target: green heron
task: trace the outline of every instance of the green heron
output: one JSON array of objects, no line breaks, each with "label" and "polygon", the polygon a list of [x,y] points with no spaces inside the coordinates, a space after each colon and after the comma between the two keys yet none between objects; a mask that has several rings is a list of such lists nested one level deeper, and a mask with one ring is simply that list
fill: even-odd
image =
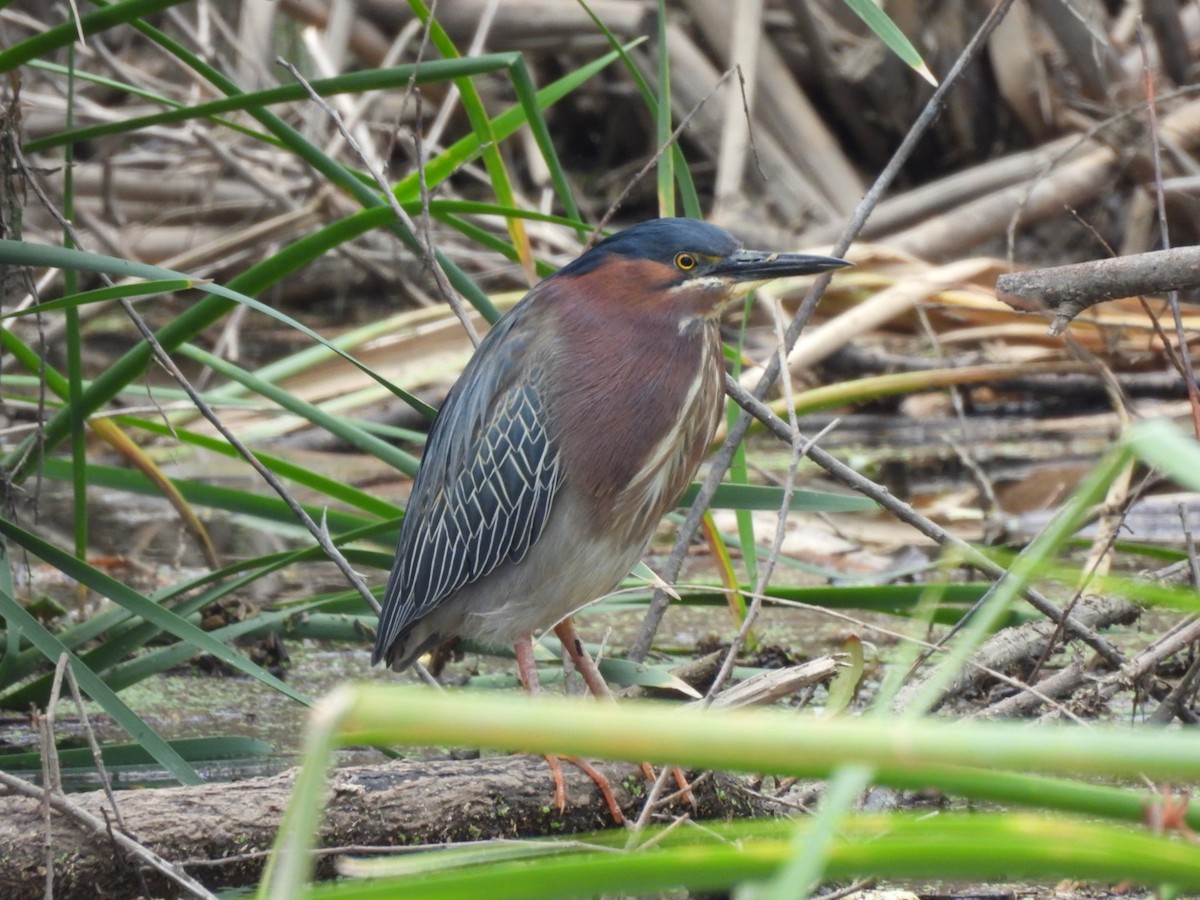
[{"label": "green heron", "polygon": [[601,241],[533,289],[492,328],[448,395],[430,431],[402,525],[396,557],[386,586],[372,661],[403,670],[429,649],[459,638],[514,647],[520,680],[532,694],[539,690],[531,634],[552,626],[593,694],[612,696],[574,631],[569,615],[615,588],[639,560],[661,519],[675,504],[693,477],[717,428],[723,397],[723,363],[718,318],[729,305],[759,284],[779,277],[817,273],[849,264],[837,258],[744,250],[728,231],[694,219],[664,218],[635,225]]}]

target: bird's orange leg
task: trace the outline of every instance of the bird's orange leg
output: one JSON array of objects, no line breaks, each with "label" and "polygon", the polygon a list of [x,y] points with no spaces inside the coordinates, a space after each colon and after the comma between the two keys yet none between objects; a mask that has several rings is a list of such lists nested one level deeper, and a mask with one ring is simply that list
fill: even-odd
[{"label": "bird's orange leg", "polygon": [[595,663],[585,648],[574,627],[572,620],[568,616],[554,627],[554,632],[561,642],[563,649],[571,659],[591,693],[599,699],[616,700]]},{"label": "bird's orange leg", "polygon": [[[533,697],[540,692],[540,685],[532,650],[532,636],[528,635],[518,639],[513,645],[517,663],[518,677],[526,691]],[[560,813],[566,809],[566,794],[562,771],[557,757],[546,753],[545,757],[550,767],[555,791],[555,803]]]},{"label": "bird's orange leg", "polygon": [[[599,699],[615,701],[615,698],[574,628],[572,620],[569,616],[554,627],[554,631],[561,643],[564,650],[571,659],[592,694]],[[685,801],[695,806],[695,802],[685,775],[678,766],[672,768],[672,775]],[[647,778],[653,782],[656,778],[653,768],[647,763],[642,763],[642,769]]]},{"label": "bird's orange leg", "polygon": [[[513,645],[516,658],[519,679],[529,694],[534,695],[540,693],[540,685],[532,649],[532,635],[519,638]],[[624,823],[624,817],[612,791],[611,785],[607,777],[581,758],[575,757],[563,757],[589,776],[594,781],[601,792],[615,823],[619,825]],[[558,757],[552,754],[544,754],[550,767],[555,789],[555,803],[560,813],[564,812],[566,807],[566,791],[561,768],[558,761]]]}]

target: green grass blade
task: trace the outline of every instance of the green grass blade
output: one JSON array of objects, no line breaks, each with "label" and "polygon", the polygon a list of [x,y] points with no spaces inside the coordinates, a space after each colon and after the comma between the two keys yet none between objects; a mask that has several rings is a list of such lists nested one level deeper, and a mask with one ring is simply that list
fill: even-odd
[{"label": "green grass blade", "polygon": [[7,72],[36,58],[50,56],[54,51],[70,45],[77,41],[81,30],[85,37],[102,32],[121,24],[130,24],[141,18],[153,15],[174,6],[183,4],[187,0],[123,0],[90,12],[76,20],[73,16],[68,16],[63,22],[25,40],[6,50],[0,52],[0,72]]},{"label": "green grass blade", "polygon": [[[276,497],[202,481],[186,479],[171,479],[180,493],[191,504],[254,517],[264,521],[299,527],[289,506]],[[88,484],[141,494],[158,495],[156,487],[139,471],[97,464],[87,464]],[[300,504],[316,522],[324,518],[333,534],[381,523],[373,518],[368,519],[350,512],[308,504]],[[72,480],[71,464],[64,459],[48,458],[44,461],[44,476],[54,480]]]},{"label": "green grass blade", "polygon": [[[461,77],[454,80],[473,132],[479,138],[483,161],[494,193],[501,205],[516,206],[516,197],[488,114],[472,79]],[[450,59],[461,58],[451,39],[422,0],[409,0],[409,6],[427,28],[430,39],[443,57]],[[523,222],[519,219],[507,218],[506,222],[519,258],[529,274],[534,272],[532,249]],[[528,111],[540,119],[540,112],[535,105]]]},{"label": "green grass blade", "polygon": [[[743,551],[743,560],[747,581],[751,584],[758,584],[758,557],[752,513],[743,507],[736,510],[738,535]],[[746,325],[750,320],[753,302],[753,293],[748,293],[744,299],[736,346],[733,350],[732,376],[736,381],[741,376],[745,345]],[[745,440],[736,445],[726,478],[731,485],[742,486],[750,484]],[[725,405],[726,428],[731,429],[738,419],[741,409],[732,399],[727,398]],[[749,635],[750,646],[754,645],[754,635]],[[744,607],[745,598],[740,598]]]},{"label": "green grass blade", "polygon": [[1183,485],[1194,490],[1200,490],[1200,444],[1166,419],[1154,419],[1133,423],[1124,436],[1125,443],[1136,456],[1148,464],[1158,467]]},{"label": "green grass blade", "polygon": [[[188,738],[170,741],[167,744],[188,762],[211,762],[225,760],[242,760],[269,756],[272,751],[271,745],[265,741],[245,736]],[[126,743],[101,746],[101,758],[106,768],[141,767],[157,762],[140,744]],[[90,748],[76,747],[57,748],[58,763],[63,770],[95,771],[95,763]],[[10,772],[41,772],[41,752],[0,753],[0,769]]]},{"label": "green grass blade", "polygon": [[[195,649],[184,644],[175,644],[170,646],[156,647],[132,659],[113,666],[105,675],[106,682],[116,690],[120,690],[167,670],[182,665],[197,654]],[[207,633],[215,640],[223,644],[230,643],[250,634],[265,633],[272,630],[281,631],[283,622],[290,616],[301,615],[321,607],[322,601],[314,601],[295,608],[266,612],[252,618],[232,623]]]},{"label": "green grass blade", "polygon": [[818,810],[811,820],[797,823],[787,849],[785,858],[765,885],[752,887],[748,892],[748,900],[801,900],[810,896],[826,872],[846,815],[871,782],[873,770],[870,766],[856,764],[838,767],[827,782]]},{"label": "green grass blade", "polygon": [[[620,56],[623,65],[641,94],[643,101],[651,115],[657,122],[659,106],[658,100],[638,67],[629,55],[628,50],[633,48],[637,42],[622,46],[618,38],[583,0],[579,0],[580,4],[591,18],[596,27]],[[684,215],[698,219],[703,218],[703,212],[690,170],[681,148],[674,143],[667,152],[672,153],[673,165],[684,209]]]},{"label": "green grass blade", "polygon": [[[313,491],[321,493],[331,499],[385,519],[396,519],[403,511],[397,506],[373,494],[353,487],[340,480],[322,475],[310,469],[269,454],[255,451],[256,458],[273,473]],[[127,427],[166,437],[176,437],[183,443],[233,458],[239,458],[238,452],[222,440],[177,426],[172,427],[158,421],[129,416],[116,416],[114,420]]]},{"label": "green grass blade", "polygon": [[[710,505],[712,509],[778,510],[783,503],[784,493],[781,488],[770,486],[725,483],[718,488]],[[847,512],[865,511],[878,508],[874,502],[858,495],[836,494],[827,492],[798,490],[793,492],[789,509],[796,511]],[[677,505],[681,508],[686,508],[693,502],[700,486],[694,482],[688,488]]]},{"label": "green grass blade", "polygon": [[[310,733],[303,771],[260,896],[284,883],[293,893],[304,876],[329,755],[334,745],[464,745],[531,752],[583,753],[604,758],[641,759],[710,768],[819,777],[846,765],[876,768],[881,781],[943,786],[943,776],[969,796],[989,790],[995,776],[1024,780],[1023,770],[1058,772],[1074,777],[1143,775],[1153,779],[1194,780],[1200,773],[1200,738],[1191,733],[1134,732],[1118,727],[1040,729],[1036,734],[1017,724],[801,717],[784,710],[702,711],[650,703],[583,705],[565,699],[459,695],[452,698],[425,689],[372,685],[339,688],[326,699]],[[957,819],[937,838],[927,829],[940,827],[942,819],[918,820],[919,835],[904,834],[904,852],[893,852],[890,865],[907,865],[906,875],[950,872],[941,866],[947,853],[961,853],[954,864],[968,867],[977,857],[1027,873],[1029,851],[1023,846],[1015,857],[995,852],[1009,845],[1007,832],[998,841],[995,821],[960,841],[961,825],[979,820],[970,816]],[[1200,881],[1200,859],[1186,843],[1140,834],[1147,842],[1137,863],[1109,848],[1104,852],[1129,876]],[[1100,853],[1063,818],[1047,819],[1045,831],[1030,824],[1034,817],[1011,817],[1036,837],[1046,866],[1083,866],[1088,878],[1096,875],[1091,861]],[[869,819],[850,816],[838,820],[838,839],[829,845],[827,877],[845,876],[843,846],[869,849],[883,838],[906,830],[895,820],[874,834],[859,833],[842,843],[853,824]],[[629,889],[639,893],[645,885],[635,879],[615,884],[572,881],[583,894]],[[790,858],[788,842],[777,840],[771,865],[754,876],[760,880]],[[856,851],[853,872],[875,871],[880,859]],[[542,866],[530,867],[535,879],[560,895],[563,889]],[[1046,840],[1055,828],[1067,828],[1072,840]],[[1135,834],[1127,830],[1090,824],[1112,836]],[[609,854],[605,861],[611,872],[627,861]],[[674,871],[672,883],[696,885]],[[1083,857],[1070,857],[1073,848],[1090,847]],[[437,896],[423,880],[421,897]],[[937,845],[922,856],[916,844]],[[719,840],[719,849],[744,844]],[[994,849],[983,853],[976,838]],[[792,823],[781,827],[804,828],[808,823]],[[708,855],[692,853],[693,863]],[[645,859],[644,851],[628,858]]]},{"label": "green grass blade", "polygon": [[658,159],[656,174],[659,214],[662,218],[675,216],[675,191],[674,156],[669,149],[672,137],[672,114],[669,55],[667,41],[667,13],[665,0],[657,0],[657,64],[658,86],[657,107],[655,111],[656,134],[656,148],[663,151]]},{"label": "green grass blade", "polygon": [[419,463],[414,457],[369,433],[351,425],[347,420],[330,415],[318,407],[296,397],[286,390],[257,378],[253,374],[194,345],[187,344],[178,348],[181,353],[211,369],[218,374],[242,384],[261,396],[346,441],[356,448],[372,455],[407,474],[414,474]]},{"label": "green grass blade", "polygon": [[847,7],[853,11],[899,58],[929,81],[936,84],[926,65],[917,50],[877,3],[872,0],[843,0]]},{"label": "green grass blade", "polygon": [[127,299],[160,294],[174,293],[194,288],[198,283],[197,279],[175,278],[122,284],[76,293],[69,293],[58,299],[16,311],[0,313],[0,320],[8,318],[28,316],[78,308],[89,304],[105,302],[123,298]]},{"label": "green grass blade", "polygon": [[[288,84],[251,92],[243,92],[217,99],[184,106],[166,97],[149,94],[134,87],[104,79],[95,79],[98,83],[137,95],[170,108],[161,112],[122,120],[66,130],[32,140],[25,145],[25,151],[33,153],[56,147],[197,119],[207,119],[264,140],[275,140],[270,135],[243,128],[217,117],[224,113],[246,111],[253,108],[305,101],[310,96],[301,84]],[[322,97],[381,90],[403,89],[410,84],[423,85],[508,69],[519,56],[514,53],[497,53],[456,60],[429,60],[417,65],[403,65],[382,69],[369,69],[311,81],[312,89]],[[43,63],[44,68],[54,71],[62,68]]]},{"label": "green grass blade", "polygon": [[[1144,775],[1152,779],[1193,781],[1200,777],[1200,735],[1187,732],[1135,731],[1117,727],[1043,729],[1033,734],[1022,724],[833,718],[815,719],[784,710],[701,712],[654,704],[578,704],[567,698],[473,697],[464,691],[452,701],[425,689],[371,684],[342,689],[354,694],[354,714],[346,721],[345,743],[377,742],[412,745],[468,745],[513,751],[583,753],[601,758],[634,759],[754,772],[768,771],[805,777],[822,776],[843,763],[863,763],[893,774],[919,771],[924,778],[941,765],[1066,774],[1072,777]],[[745,734],[756,734],[756,741],[747,743]]]},{"label": "green grass blade", "polygon": [[[108,575],[78,560],[37,536],[5,519],[0,518],[0,534],[77,581],[190,645],[197,652],[209,653],[230,666],[299,702],[308,704],[308,698],[238,653],[213,638],[207,633]],[[61,644],[55,639],[56,649],[61,649]]]},{"label": "green grass blade", "polygon": [[[201,784],[202,780],[192,767],[110,689],[95,673],[72,654],[68,653],[71,667],[81,689],[104,709],[123,730],[181,783],[187,785]],[[16,627],[48,660],[57,660],[66,650],[58,640],[17,602],[11,594],[0,590],[0,618],[4,619],[10,628]],[[0,526],[6,523],[0,518]]]},{"label": "green grass blade", "polygon": [[[8,619],[5,623],[5,646],[0,661],[0,688],[21,676],[17,669],[17,662],[21,651],[22,639],[22,630],[14,620]],[[9,552],[9,543],[0,539],[0,594],[11,597],[16,596],[12,574],[12,558]]]},{"label": "green grass blade", "polygon": [[[316,886],[304,895],[309,900],[417,900],[456,900],[463,897],[518,898],[538,900],[594,896],[656,896],[684,889],[694,893],[727,893],[742,885],[737,897],[761,897],[752,885],[778,873],[788,857],[788,842],[777,833],[783,822],[770,831],[739,823],[706,823],[703,829],[648,830],[648,847],[627,851],[605,834],[576,837],[568,848],[546,840],[501,848],[459,848],[427,854],[352,860],[351,870],[372,880]],[[1104,882],[1131,881],[1151,887],[1166,879],[1191,892],[1200,884],[1200,857],[1184,842],[1131,829],[1061,818],[993,813],[972,815],[952,814],[921,818],[909,814],[846,816],[830,846],[824,878],[845,881],[869,873],[881,879],[1014,880],[1058,881],[1065,878]]]},{"label": "green grass blade", "polygon": [[[546,164],[559,199],[567,216],[579,222],[583,220],[573,195],[568,178],[559,158],[542,110],[537,101],[536,87],[522,57],[518,56],[510,70],[510,75],[515,92],[525,112],[531,132]],[[581,242],[587,238],[582,227],[577,233]]]}]

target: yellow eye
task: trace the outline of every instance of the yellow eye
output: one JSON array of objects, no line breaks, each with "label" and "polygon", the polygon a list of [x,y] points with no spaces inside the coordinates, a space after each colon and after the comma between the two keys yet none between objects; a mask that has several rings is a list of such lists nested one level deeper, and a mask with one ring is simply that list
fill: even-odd
[{"label": "yellow eye", "polygon": [[685,252],[677,254],[674,261],[676,266],[681,270],[686,271],[694,269],[697,264],[696,258],[690,254]]}]

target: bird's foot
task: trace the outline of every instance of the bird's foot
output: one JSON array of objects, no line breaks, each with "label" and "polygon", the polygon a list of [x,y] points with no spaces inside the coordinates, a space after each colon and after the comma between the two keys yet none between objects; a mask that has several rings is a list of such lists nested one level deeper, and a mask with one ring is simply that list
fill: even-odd
[{"label": "bird's foot", "polygon": [[611,784],[608,778],[584,759],[575,757],[546,754],[545,757],[550,766],[555,789],[555,804],[560,813],[565,812],[567,799],[565,785],[559,759],[565,760],[578,768],[590,777],[600,790],[615,824],[620,825],[624,824],[624,816],[613,792]]},{"label": "bird's foot", "polygon": [[[679,798],[695,808],[696,801],[684,772],[677,766],[672,766],[671,772],[678,789]],[[653,783],[656,779],[656,775],[652,766],[648,763],[642,763],[642,770],[648,780]]]}]

